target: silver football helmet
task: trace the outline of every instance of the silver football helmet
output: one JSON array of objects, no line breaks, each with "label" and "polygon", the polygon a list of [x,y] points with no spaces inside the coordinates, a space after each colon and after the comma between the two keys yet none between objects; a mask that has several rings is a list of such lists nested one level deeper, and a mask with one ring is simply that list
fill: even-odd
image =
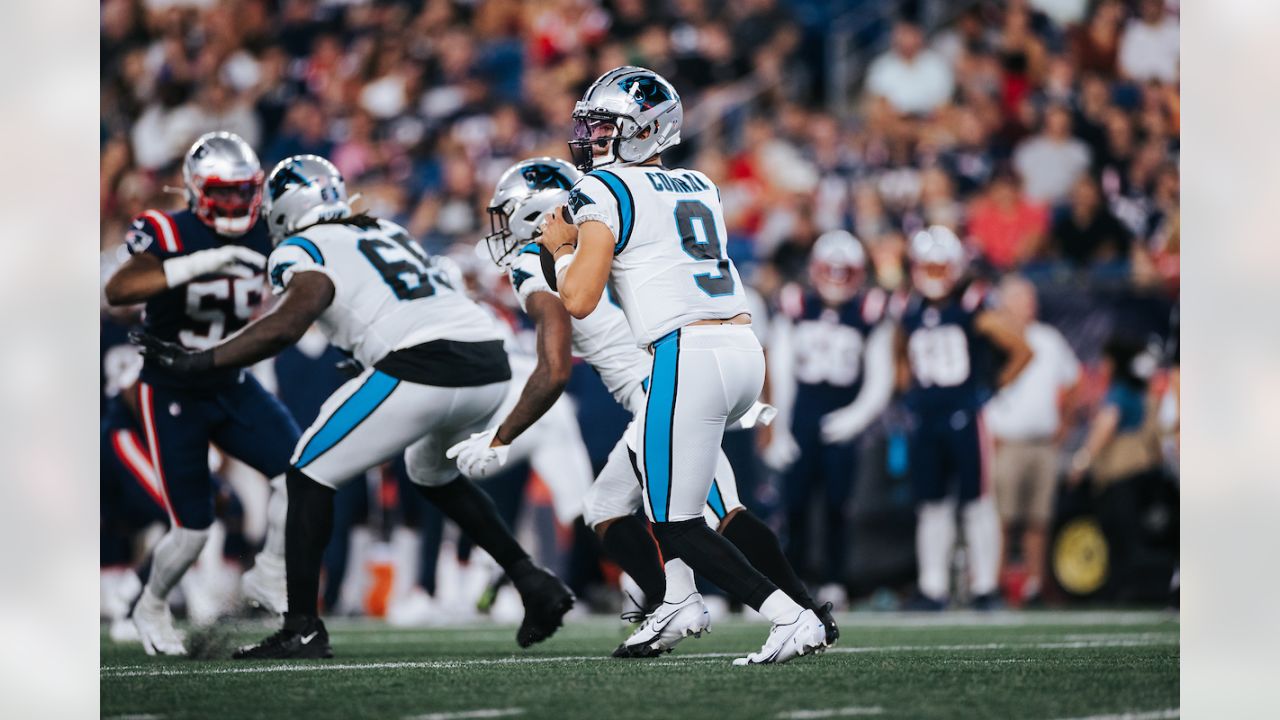
[{"label": "silver football helmet", "polygon": [[268,228],[273,239],[278,242],[304,228],[322,221],[349,217],[352,213],[342,175],[330,161],[317,155],[297,155],[286,159],[277,164],[268,177],[265,206]]},{"label": "silver football helmet", "polygon": [[198,138],[185,155],[183,166],[184,193],[190,210],[202,221],[221,236],[238,237],[249,231],[257,221],[262,205],[263,173],[260,162],[253,149],[240,136],[227,132],[209,132]]},{"label": "silver football helmet", "polygon": [[569,144],[574,162],[583,172],[613,164],[630,164],[642,162],[678,144],[683,118],[683,110],[680,98],[670,83],[653,71],[633,66],[623,66],[607,72],[595,81],[576,104],[573,112],[574,134]]},{"label": "silver football helmet", "polygon": [[952,291],[963,275],[967,266],[967,259],[963,245],[954,232],[945,226],[934,225],[916,233],[909,242],[908,253],[912,266],[913,284],[922,294],[931,299],[942,298]]},{"label": "silver football helmet", "polygon": [[809,263],[810,277],[815,289],[825,301],[834,305],[843,303],[854,297],[862,285],[865,275],[866,256],[861,242],[848,231],[838,229],[825,232],[815,241]]},{"label": "silver football helmet", "polygon": [[574,184],[581,178],[581,173],[566,161],[550,157],[537,157],[518,162],[505,171],[498,182],[488,208],[492,232],[484,238],[493,262],[502,267],[509,265],[516,251],[534,239],[546,214],[565,203]]}]

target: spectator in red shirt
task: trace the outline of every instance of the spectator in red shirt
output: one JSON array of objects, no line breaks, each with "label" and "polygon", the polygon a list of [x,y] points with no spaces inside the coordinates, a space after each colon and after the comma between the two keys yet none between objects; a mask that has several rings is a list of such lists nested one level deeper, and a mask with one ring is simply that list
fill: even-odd
[{"label": "spectator in red shirt", "polygon": [[1022,264],[1040,253],[1049,220],[1048,207],[1031,201],[1023,194],[1016,176],[1008,170],[1002,170],[995,177],[987,192],[974,200],[969,207],[969,233],[978,249],[992,265],[1001,270],[1007,270]]}]

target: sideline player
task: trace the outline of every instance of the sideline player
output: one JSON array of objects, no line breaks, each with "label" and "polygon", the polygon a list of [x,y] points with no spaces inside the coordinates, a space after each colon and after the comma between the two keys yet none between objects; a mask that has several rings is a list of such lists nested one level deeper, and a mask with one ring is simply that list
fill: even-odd
[{"label": "sideline player", "polygon": [[290,497],[286,527],[288,607],[282,630],[234,654],[237,659],[309,658],[332,657],[327,631],[318,616],[317,599],[322,554],[331,532],[335,490],[339,483],[404,452],[409,475],[420,492],[501,564],[521,595],[527,611],[516,638],[523,648],[552,635],[573,603],[573,595],[555,576],[534,564],[501,520],[490,498],[467,479],[444,456],[445,447],[485,427],[506,396],[511,372],[496,321],[454,287],[437,258],[429,257],[400,226],[351,212],[342,176],[330,162],[310,154],[282,160],[268,178],[267,218],[273,237],[281,239],[267,262],[273,291],[283,294],[275,309],[226,341],[196,353],[153,338],[140,338],[146,355],[180,373],[193,376],[254,364],[295,343],[315,321],[335,346],[352,354],[366,369],[334,392],[296,446],[287,474]]},{"label": "sideline player", "polygon": [[[152,336],[196,352],[210,348],[245,325],[263,297],[265,254],[270,251],[270,241],[261,214],[263,174],[257,157],[249,145],[233,133],[217,132],[201,136],[184,156],[183,175],[188,209],[173,213],[149,209],[136,218],[125,239],[132,256],[109,278],[103,291],[110,306],[122,306],[145,302],[143,329]],[[247,372],[231,366],[195,379],[182,376],[152,359],[145,361],[131,404],[138,408],[148,452],[172,526],[155,548],[150,576],[132,614],[147,654],[185,654],[183,636],[175,629],[166,598],[202,550],[214,518],[214,486],[207,459],[210,441],[271,479],[283,474],[299,432],[288,411]],[[277,478],[268,510],[269,520],[266,545],[242,580],[244,594],[273,612],[284,612],[284,487]]]},{"label": "sideline player", "polygon": [[975,368],[979,346],[988,341],[1008,357],[995,382],[1004,388],[1030,363],[1033,353],[1023,338],[1000,314],[983,308],[983,290],[974,283],[961,283],[965,270],[964,249],[950,229],[936,225],[915,234],[909,246],[914,291],[907,299],[895,340],[897,384],[914,416],[914,428],[910,440],[910,464],[918,508],[917,551],[919,594],[916,604],[922,609],[943,609],[948,601],[950,557],[956,535],[955,497],[960,503],[970,563],[971,591],[977,608],[990,607],[996,602],[1000,554],[1000,526],[996,508],[986,480],[986,439],[981,420],[981,390]]},{"label": "sideline player", "polygon": [[[582,319],[571,318],[544,274],[540,246],[532,241],[546,214],[559,208],[582,174],[562,160],[544,157],[521,161],[507,170],[499,181],[489,208],[492,232],[485,240],[494,262],[507,271],[518,301],[536,325],[538,367],[514,408],[496,426],[451,449],[465,475],[485,476],[503,464],[508,445],[556,401],[568,380],[573,353],[587,361],[619,403],[635,414],[645,402],[650,360],[636,345],[623,313],[611,298]],[[637,583],[645,593],[650,619],[613,653],[619,657],[651,657],[670,650],[683,638],[706,630],[708,615],[699,593],[671,597],[656,546],[644,521],[634,514],[642,502],[634,450],[627,446],[628,432],[617,444],[587,497],[583,517],[599,537],[606,551]],[[739,502],[733,470],[721,452],[707,505],[708,523],[739,547],[749,560],[797,601],[818,613],[826,625],[830,643],[839,635],[828,608],[818,608],[788,564],[772,531]],[[667,614],[651,613],[667,596]],[[678,561],[677,569],[687,574],[687,566]],[[671,587],[680,593],[679,579]]]},{"label": "sideline player", "polygon": [[648,392],[635,424],[645,507],[664,557],[678,559],[774,623],[764,648],[735,664],[782,662],[825,648],[826,632],[821,621],[757,571],[730,541],[707,528],[702,513],[712,486],[725,426],[738,420],[754,406],[764,382],[764,354],[750,326],[751,319],[736,268],[724,252],[725,228],[718,191],[706,176],[691,170],[669,170],[661,165],[660,153],[679,143],[683,109],[678,95],[667,81],[648,69],[626,66],[606,72],[591,85],[574,109],[575,132],[570,147],[581,170],[589,171],[572,189],[568,202],[573,224],[552,212],[538,241],[554,264],[558,289],[566,311],[583,320],[599,305],[607,283],[626,316],[636,342],[653,353]]},{"label": "sideline player", "polygon": [[[847,597],[844,584],[849,542],[847,507],[856,478],[858,455],[856,444],[851,441],[887,407],[893,391],[892,323],[886,321],[887,294],[878,287],[865,288],[866,258],[861,242],[846,230],[826,232],[815,241],[809,265],[812,290],[789,284],[779,296],[782,319],[776,322],[770,358],[777,379],[775,395],[792,406],[788,422],[780,423],[774,434],[791,433],[798,452],[783,479],[783,493],[787,516],[789,561],[802,572],[814,572],[811,563],[816,554],[821,563],[819,597],[843,606]],[[823,553],[810,553],[809,511],[815,490],[823,499]]]}]

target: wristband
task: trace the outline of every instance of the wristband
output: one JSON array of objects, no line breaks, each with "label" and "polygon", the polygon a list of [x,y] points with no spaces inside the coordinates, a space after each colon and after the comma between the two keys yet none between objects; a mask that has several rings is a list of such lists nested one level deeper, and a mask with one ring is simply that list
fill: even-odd
[{"label": "wristband", "polygon": [[555,265],[555,274],[557,278],[557,282],[559,282],[561,276],[572,262],[574,257],[574,253],[569,253],[556,260]]}]

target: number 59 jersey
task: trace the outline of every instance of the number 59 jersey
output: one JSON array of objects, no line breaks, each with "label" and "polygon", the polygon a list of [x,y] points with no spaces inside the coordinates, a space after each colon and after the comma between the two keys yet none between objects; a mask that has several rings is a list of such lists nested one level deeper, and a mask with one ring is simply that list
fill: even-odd
[{"label": "number 59 jersey", "polygon": [[727,318],[749,311],[740,276],[726,252],[727,235],[717,187],[700,172],[645,165],[593,170],[577,182],[571,192],[567,203],[576,224],[596,219],[614,231],[615,243],[610,285],[626,316],[638,346],[646,347],[674,330],[699,320]]},{"label": "number 59 jersey", "polygon": [[436,340],[475,342],[499,340],[503,337],[494,319],[465,295],[437,258],[429,256],[402,227],[382,219],[353,223],[332,222],[313,225],[279,243],[268,259],[268,275],[273,293],[282,294],[299,272],[321,272],[330,278],[335,288],[334,300],[316,321],[334,346],[348,352],[369,368],[392,352]]},{"label": "number 59 jersey", "polygon": [[[241,277],[225,274],[207,274],[178,287],[168,289],[150,298],[144,306],[143,325],[147,332],[161,339],[179,343],[187,348],[204,349],[211,347],[245,326],[265,296],[265,284],[263,274]],[[201,251],[234,244],[247,247],[265,256],[270,252],[271,244],[264,220],[260,220],[244,235],[234,238],[221,237],[188,210],[168,212],[153,209],[143,212],[134,219],[124,239],[130,254],[150,254],[163,261]],[[236,381],[241,372],[237,367],[203,374],[198,378],[175,375],[152,362],[145,362],[140,378],[148,384],[187,387],[209,387]]]}]

